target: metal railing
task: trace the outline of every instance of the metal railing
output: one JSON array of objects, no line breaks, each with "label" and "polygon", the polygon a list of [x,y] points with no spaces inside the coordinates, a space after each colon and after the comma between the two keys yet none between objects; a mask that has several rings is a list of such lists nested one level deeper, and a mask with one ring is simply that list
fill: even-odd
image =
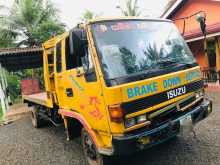
[{"label": "metal railing", "polygon": [[219,83],[220,85],[220,70],[218,73],[215,68],[205,68],[202,70],[203,78],[205,83]]}]

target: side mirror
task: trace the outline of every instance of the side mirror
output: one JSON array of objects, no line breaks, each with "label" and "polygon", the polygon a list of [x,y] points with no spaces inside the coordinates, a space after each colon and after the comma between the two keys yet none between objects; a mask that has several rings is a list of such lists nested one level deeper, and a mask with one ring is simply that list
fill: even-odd
[{"label": "side mirror", "polygon": [[73,29],[69,32],[69,40],[70,54],[74,54],[74,51],[79,51],[76,49],[79,49],[84,46],[88,44],[87,42],[86,33],[84,29],[75,28]]}]

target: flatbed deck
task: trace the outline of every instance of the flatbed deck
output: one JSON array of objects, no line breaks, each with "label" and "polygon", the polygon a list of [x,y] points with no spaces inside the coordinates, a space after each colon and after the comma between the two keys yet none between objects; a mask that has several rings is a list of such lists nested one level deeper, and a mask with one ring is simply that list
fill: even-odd
[{"label": "flatbed deck", "polygon": [[30,102],[35,103],[41,105],[48,106],[48,100],[46,92],[40,92],[42,93],[38,93],[29,95],[24,95],[22,96],[25,103],[26,102]]}]

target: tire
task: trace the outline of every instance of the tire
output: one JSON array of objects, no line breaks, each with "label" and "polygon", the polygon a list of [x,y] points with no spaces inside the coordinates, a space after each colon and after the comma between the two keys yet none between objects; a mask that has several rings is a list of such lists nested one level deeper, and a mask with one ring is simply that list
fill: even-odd
[{"label": "tire", "polygon": [[86,164],[89,165],[106,165],[110,164],[109,162],[109,158],[102,155],[98,153],[98,151],[95,145],[95,144],[87,131],[83,128],[82,127],[81,134],[81,140],[83,152]]},{"label": "tire", "polygon": [[44,122],[42,118],[41,120],[39,113],[38,114],[38,109],[35,105],[31,112],[31,119],[33,127],[38,128],[42,127],[44,124]]}]

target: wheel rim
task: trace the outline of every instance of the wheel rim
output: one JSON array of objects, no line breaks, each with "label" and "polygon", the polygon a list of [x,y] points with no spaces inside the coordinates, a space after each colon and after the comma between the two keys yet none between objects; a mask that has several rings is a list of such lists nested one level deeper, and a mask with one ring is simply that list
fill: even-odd
[{"label": "wheel rim", "polygon": [[36,118],[34,112],[31,112],[31,118],[33,126],[36,127]]},{"label": "wheel rim", "polygon": [[99,154],[97,152],[95,145],[89,136],[86,134],[83,139],[83,147],[84,153],[89,164],[90,165],[101,165],[101,160]]}]

